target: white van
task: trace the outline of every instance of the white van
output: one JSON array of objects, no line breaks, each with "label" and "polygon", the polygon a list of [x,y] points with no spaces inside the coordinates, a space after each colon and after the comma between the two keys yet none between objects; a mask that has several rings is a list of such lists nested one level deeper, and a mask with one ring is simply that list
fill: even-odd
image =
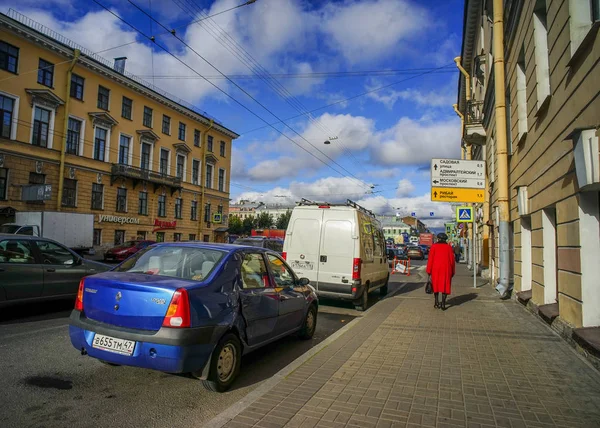
[{"label": "white van", "polygon": [[368,293],[378,289],[383,296],[387,293],[389,276],[385,240],[380,224],[373,213],[348,200],[344,205],[321,204],[305,201],[293,209],[286,233],[283,256],[299,276],[308,278],[319,296],[352,300],[357,310],[366,310],[368,306]]}]

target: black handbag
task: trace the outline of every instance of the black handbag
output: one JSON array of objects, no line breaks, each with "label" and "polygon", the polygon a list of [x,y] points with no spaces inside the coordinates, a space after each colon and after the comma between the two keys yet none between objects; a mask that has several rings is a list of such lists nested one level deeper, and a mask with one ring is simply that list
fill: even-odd
[{"label": "black handbag", "polygon": [[431,278],[429,278],[426,284],[425,289],[426,294],[431,294],[433,293],[433,289],[432,285]]}]

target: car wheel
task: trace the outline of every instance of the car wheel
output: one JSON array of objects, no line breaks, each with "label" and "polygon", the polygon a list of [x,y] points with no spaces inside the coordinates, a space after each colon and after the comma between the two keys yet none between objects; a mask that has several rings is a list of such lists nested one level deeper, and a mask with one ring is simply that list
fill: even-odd
[{"label": "car wheel", "polygon": [[317,321],[317,310],[316,305],[312,304],[309,308],[306,315],[303,325],[299,333],[299,337],[304,340],[307,340],[312,338],[316,329]]},{"label": "car wheel", "polygon": [[387,295],[388,291],[389,278],[389,274],[384,285],[380,289],[380,295],[383,296]]},{"label": "car wheel", "polygon": [[221,339],[215,348],[210,362],[211,366],[209,372],[208,379],[202,381],[204,387],[210,391],[221,392],[228,390],[233,383],[239,372],[241,361],[241,345],[239,340],[235,334],[228,333]]},{"label": "car wheel", "polygon": [[368,307],[368,286],[366,286],[361,297],[354,302],[355,308],[356,310],[361,311],[366,311]]}]

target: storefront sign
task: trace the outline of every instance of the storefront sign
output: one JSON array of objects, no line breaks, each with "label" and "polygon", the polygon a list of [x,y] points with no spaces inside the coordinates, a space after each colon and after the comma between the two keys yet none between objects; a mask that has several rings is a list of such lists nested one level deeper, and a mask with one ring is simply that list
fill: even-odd
[{"label": "storefront sign", "polygon": [[99,223],[105,222],[112,223],[118,223],[122,225],[125,224],[137,224],[141,223],[139,218],[125,217],[121,216],[105,215],[99,215],[98,222]]},{"label": "storefront sign", "polygon": [[154,228],[152,232],[155,232],[160,230],[171,229],[175,229],[176,227],[176,221],[161,221],[155,218],[154,223]]}]

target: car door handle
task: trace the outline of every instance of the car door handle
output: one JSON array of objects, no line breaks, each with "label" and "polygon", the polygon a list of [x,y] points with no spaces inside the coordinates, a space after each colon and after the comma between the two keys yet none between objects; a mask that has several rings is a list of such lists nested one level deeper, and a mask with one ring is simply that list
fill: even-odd
[{"label": "car door handle", "polygon": [[53,268],[50,268],[45,270],[48,272],[55,272],[57,271]]},{"label": "car door handle", "polygon": [[280,295],[279,299],[281,300],[279,301],[285,301],[290,299],[291,298],[285,295]]}]

